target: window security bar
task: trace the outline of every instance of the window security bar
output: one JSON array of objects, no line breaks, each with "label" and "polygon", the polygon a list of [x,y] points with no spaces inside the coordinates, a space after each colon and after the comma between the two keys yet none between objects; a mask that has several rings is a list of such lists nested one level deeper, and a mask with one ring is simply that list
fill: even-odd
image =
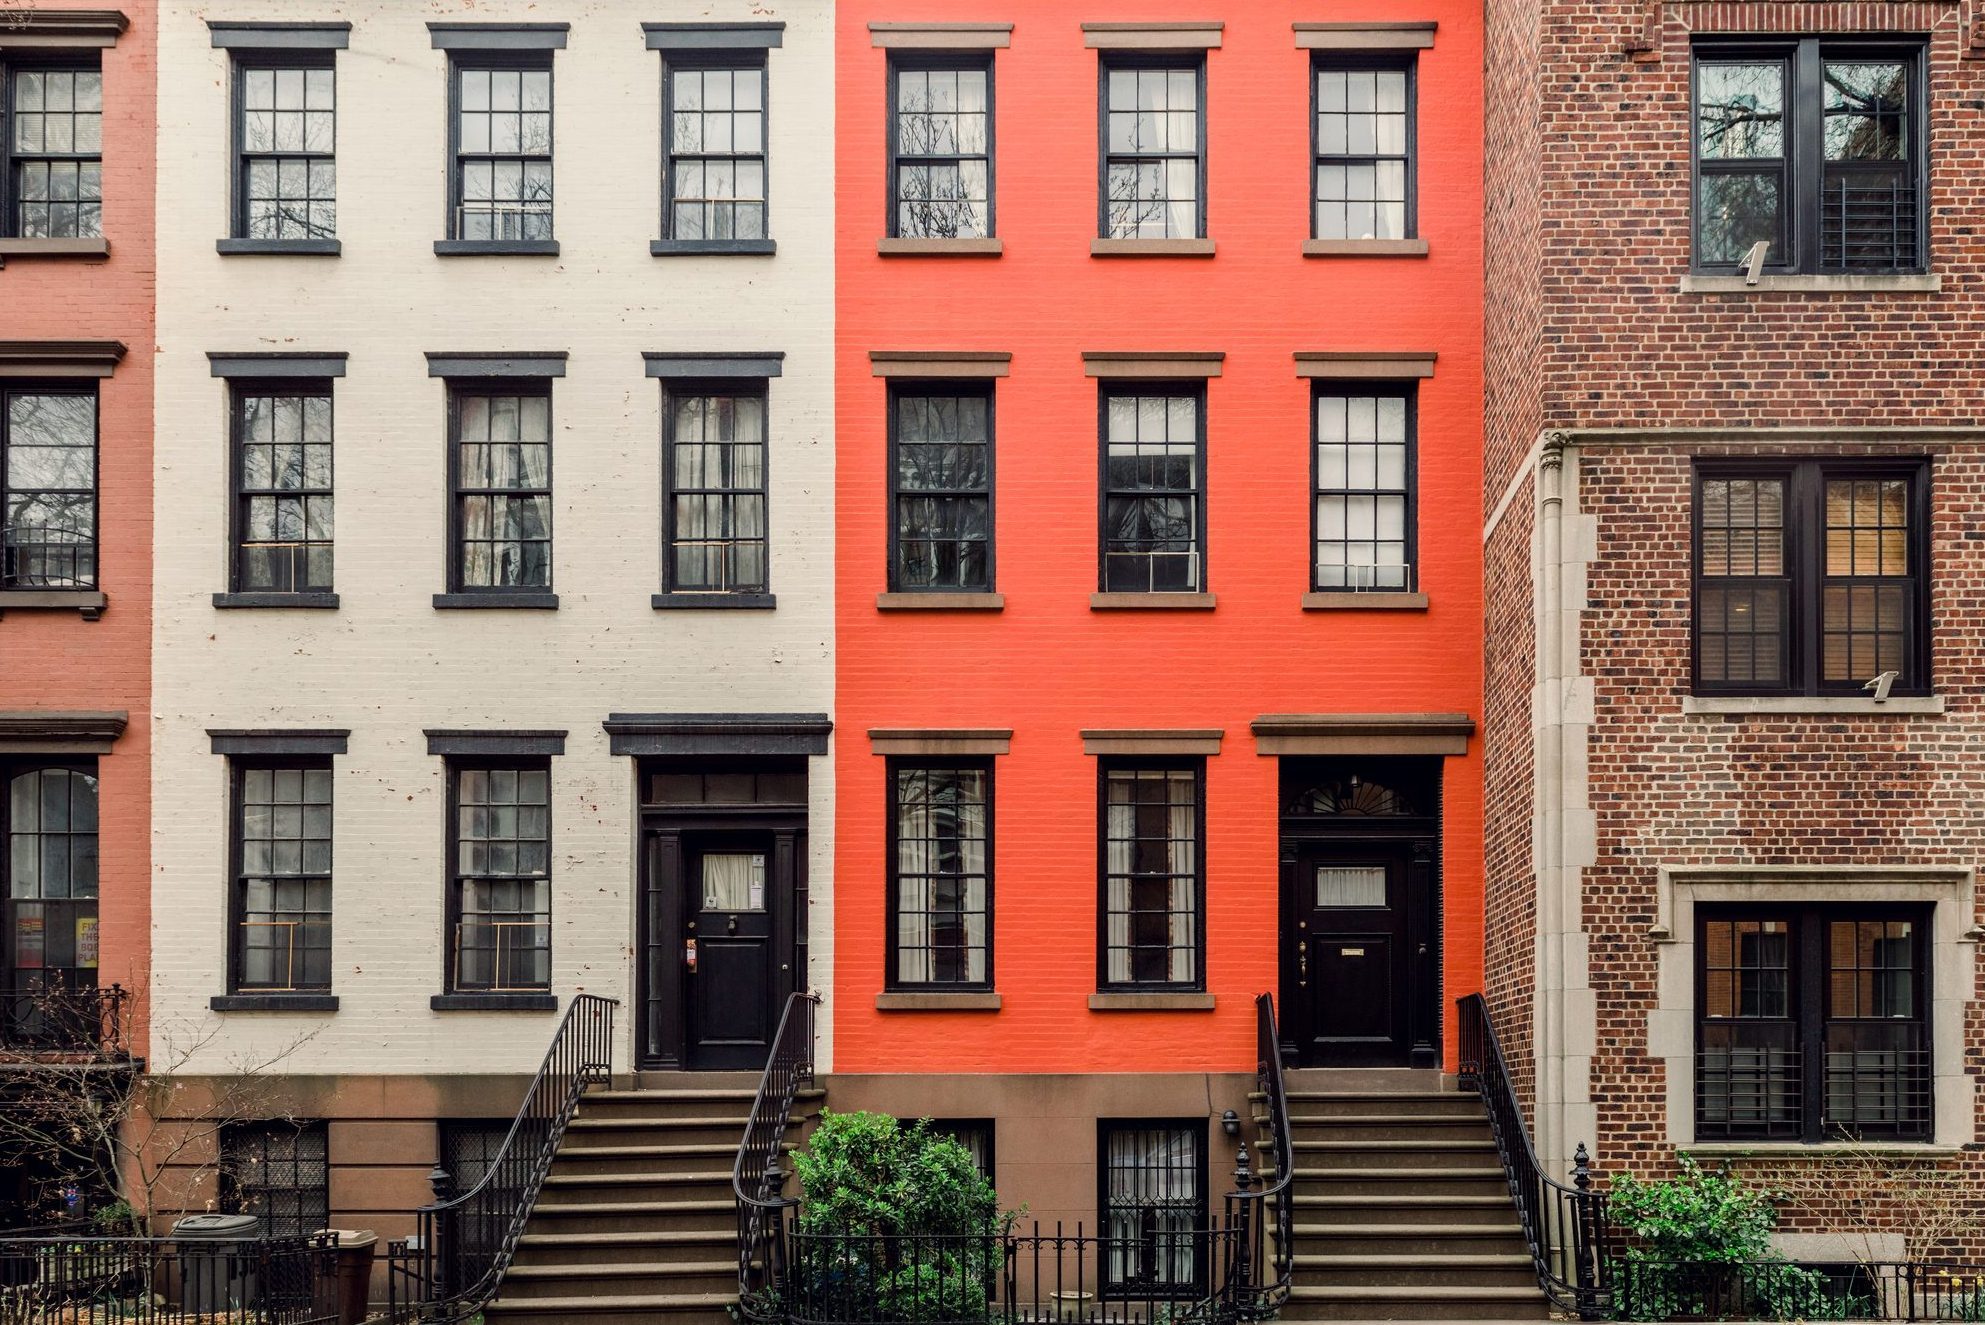
[{"label": "window security bar", "polygon": [[1862,178],[1836,173],[1825,181],[1822,204],[1821,267],[1830,271],[1910,271],[1919,267],[1917,192],[1913,181],[1905,178]]},{"label": "window security bar", "polygon": [[49,527],[34,530],[31,537],[9,531],[0,550],[4,564],[0,569],[0,584],[16,588],[92,588],[95,583],[95,544],[92,532],[88,529]]},{"label": "window security bar", "polygon": [[1105,553],[1105,590],[1112,592],[1195,592],[1201,590],[1200,554],[1195,551],[1111,551]]},{"label": "window security bar", "polygon": [[676,539],[671,546],[676,553],[677,581],[671,588],[678,593],[729,593],[758,590],[761,586],[764,574],[757,567],[741,572],[738,564],[748,552],[758,554],[753,560],[762,565],[765,540],[761,538],[733,538],[729,539]]},{"label": "window security bar", "polygon": [[524,241],[549,239],[551,232],[552,204],[548,201],[493,201],[465,203],[457,208],[457,234],[466,239],[497,241]]},{"label": "window security bar", "polygon": [[[261,980],[249,979],[245,972],[241,985],[263,991],[287,992],[299,989],[297,978],[298,934],[304,921],[255,921],[245,920],[238,923],[244,932],[244,953],[259,957],[269,977]],[[257,944],[255,931],[274,931],[263,936],[274,941]],[[281,979],[274,978],[278,968],[282,973]]]},{"label": "window security bar", "polygon": [[541,968],[550,951],[549,919],[509,920],[464,919],[457,924],[455,988],[480,992],[541,992],[549,982]]},{"label": "window security bar", "polygon": [[1414,567],[1409,563],[1319,563],[1315,566],[1316,582],[1329,590],[1409,592],[1414,590]]}]

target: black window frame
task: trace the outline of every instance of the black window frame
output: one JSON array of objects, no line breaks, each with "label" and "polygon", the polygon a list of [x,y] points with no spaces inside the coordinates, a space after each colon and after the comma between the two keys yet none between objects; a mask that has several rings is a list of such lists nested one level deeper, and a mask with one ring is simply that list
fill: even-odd
[{"label": "black window frame", "polygon": [[[0,50],[0,238],[23,239],[19,208],[22,201],[17,168],[25,161],[97,163],[99,183],[99,220],[96,235],[72,237],[85,240],[105,239],[103,184],[104,140],[101,135],[96,153],[23,152],[15,146],[15,79],[19,73],[95,73],[103,77],[102,59],[96,52],[69,51],[29,52],[18,50]],[[100,96],[99,122],[109,120]],[[33,236],[62,242],[71,237]]]},{"label": "black window frame", "polygon": [[[1889,693],[1902,697],[1932,694],[1931,647],[1934,631],[1932,612],[1931,462],[1923,457],[1800,458],[1698,459],[1693,467],[1690,560],[1691,594],[1689,610],[1692,693],[1699,696],[1861,696],[1871,676],[1826,682],[1821,675],[1824,642],[1823,591],[1829,580],[1854,578],[1827,575],[1825,485],[1834,480],[1901,479],[1910,483],[1907,547],[1911,571],[1906,577],[1861,577],[1912,580],[1906,595],[1901,667]],[[1723,579],[1733,584],[1777,577],[1786,580],[1783,685],[1705,679],[1702,662],[1704,591],[1706,582]],[[1786,483],[1784,576],[1706,576],[1704,572],[1704,482],[1716,479],[1770,479]]]},{"label": "black window frame", "polygon": [[[1189,53],[1147,53],[1105,50],[1098,53],[1098,146],[1099,150],[1097,236],[1105,240],[1205,240],[1209,234],[1208,179],[1208,62],[1205,50]],[[1167,160],[1184,157],[1185,153],[1112,153],[1109,134],[1109,80],[1112,70],[1192,69],[1196,77],[1196,232],[1189,236],[1113,236],[1110,226],[1109,172],[1113,159],[1135,161],[1152,159]]]},{"label": "black window frame", "polygon": [[[1207,827],[1207,760],[1202,756],[1112,756],[1098,758],[1096,772],[1097,801],[1096,840],[1097,859],[1096,966],[1097,991],[1104,993],[1197,993],[1206,991]],[[1109,791],[1113,772],[1186,772],[1192,774],[1195,798],[1194,834],[1192,978],[1185,980],[1116,980],[1110,974],[1111,867],[1110,862]],[[1133,940],[1123,946],[1132,953],[1153,946]],[[1141,874],[1134,866],[1125,877],[1133,880]],[[1167,942],[1166,951],[1177,951],[1179,945]]]},{"label": "black window frame", "polygon": [[[997,776],[994,759],[989,756],[892,756],[885,760],[885,990],[892,992],[945,993],[993,992],[996,978]],[[975,981],[907,981],[901,977],[899,947],[903,876],[899,851],[900,775],[911,772],[969,771],[982,773],[985,779],[984,814],[985,822],[984,979]],[[937,870],[924,877],[936,877]]]},{"label": "black window frame", "polygon": [[[552,780],[551,756],[545,755],[445,755],[446,819],[444,826],[444,924],[442,988],[448,994],[490,995],[545,994],[556,988],[554,929],[556,825],[554,812],[556,788]],[[468,771],[543,772],[547,788],[545,840],[548,855],[544,877],[545,905],[538,923],[544,930],[543,948],[546,979],[540,984],[505,984],[498,982],[465,982],[460,979],[464,885],[472,879],[526,879],[527,875],[466,874],[461,867],[461,775]]]},{"label": "black window frame", "polygon": [[[230,829],[229,834],[229,945],[226,988],[230,994],[330,993],[334,976],[331,953],[335,930],[335,775],[331,755],[300,755],[296,756],[231,756],[229,760]],[[324,771],[330,784],[329,812],[333,821],[326,838],[329,869],[322,879],[331,895],[331,906],[323,912],[325,969],[322,981],[301,980],[287,984],[250,982],[246,979],[248,926],[246,841],[247,775],[253,771],[293,771]],[[285,875],[273,870],[259,878],[312,881],[320,876],[307,873]],[[281,914],[275,907],[270,914]]]},{"label": "black window frame", "polygon": [[[903,238],[900,221],[901,193],[900,167],[905,163],[985,161],[987,188],[985,234],[978,236],[910,236],[914,238],[956,238],[989,239],[998,237],[997,215],[996,60],[991,50],[889,51],[886,87],[886,109],[885,234],[891,238]],[[905,157],[900,141],[899,75],[906,71],[968,71],[983,71],[986,81],[986,141],[984,154],[962,153]]]},{"label": "black window frame", "polygon": [[[1896,34],[1700,37],[1692,41],[1688,106],[1691,174],[1690,259],[1692,272],[1725,276],[1742,270],[1741,260],[1718,263],[1703,258],[1703,182],[1705,174],[1747,173],[1761,169],[1744,162],[1777,160],[1780,181],[1782,254],[1768,254],[1762,272],[1775,275],[1820,275],[1919,274],[1929,270],[1928,44],[1922,36]],[[1905,63],[1910,82],[1905,173],[1914,191],[1913,264],[1826,264],[1822,224],[1827,174],[1823,142],[1822,65],[1829,58],[1858,58]],[[1785,69],[1785,157],[1706,159],[1701,154],[1700,73],[1704,63],[1760,63],[1780,61]],[[1736,163],[1718,167],[1719,159]]]},{"label": "black window frame", "polygon": [[[450,379],[447,384],[446,480],[449,500],[447,521],[446,581],[450,595],[489,596],[494,600],[513,599],[520,595],[549,598],[556,591],[556,421],[553,411],[553,378],[544,377]],[[546,460],[543,487],[484,488],[467,489],[462,486],[461,447],[462,401],[471,397],[495,398],[505,396],[544,398],[546,402]],[[471,585],[466,582],[464,503],[470,496],[508,495],[543,495],[545,506],[546,583],[542,585]]]},{"label": "black window frame", "polygon": [[[1414,592],[1419,588],[1418,531],[1418,385],[1414,381],[1317,379],[1310,397],[1310,476],[1311,480],[1309,576],[1311,591],[1326,593]],[[1404,401],[1404,488],[1378,488],[1376,470],[1372,488],[1325,488],[1322,484],[1320,404],[1327,397],[1397,397]],[[1404,508],[1403,528],[1405,575],[1402,585],[1327,585],[1321,582],[1318,553],[1323,543],[1318,515],[1320,501],[1332,496],[1354,497],[1368,495],[1375,497],[1402,496]],[[1384,542],[1375,537],[1371,540],[1338,539],[1347,546],[1360,541]]]},{"label": "black window frame", "polygon": [[[229,1122],[220,1127],[217,1140],[219,1151],[219,1205],[223,1212],[256,1214],[262,1221],[261,1234],[266,1237],[305,1237],[327,1226],[330,1215],[330,1156],[328,1123],[315,1120],[275,1120],[266,1122]],[[267,1169],[276,1164],[290,1164],[300,1170],[312,1165],[321,1177],[321,1184],[244,1182],[243,1173]],[[272,1194],[288,1197],[295,1210],[279,1217],[263,1206],[258,1208],[256,1192],[265,1200]],[[284,1143],[292,1147],[289,1157],[272,1156],[272,1148]]]},{"label": "black window frame", "polygon": [[[229,529],[230,559],[228,581],[231,592],[305,599],[335,590],[336,418],[334,379],[305,377],[292,379],[238,378],[229,382]],[[331,463],[330,486],[322,488],[249,488],[246,483],[243,449],[247,444],[246,429],[247,401],[252,398],[319,398],[326,400],[329,416]],[[332,505],[332,538],[315,543],[307,537],[296,547],[329,546],[334,564],[331,579],[323,584],[297,583],[293,572],[291,588],[261,588],[248,584],[245,573],[250,500],[263,496],[302,500],[325,499]],[[304,577],[308,576],[306,551]]]},{"label": "black window frame", "polygon": [[[1209,1275],[1208,1238],[1204,1231],[1208,1227],[1210,1119],[1203,1116],[1176,1118],[1098,1118],[1097,1123],[1097,1230],[1100,1243],[1097,1271],[1100,1297],[1107,1299],[1161,1300],[1200,1297]],[[1147,1279],[1124,1280],[1112,1274],[1112,1249],[1116,1240],[1111,1233],[1111,1188],[1110,1141],[1119,1133],[1174,1131],[1188,1133],[1193,1145],[1194,1206],[1189,1236],[1192,1242],[1194,1273],[1192,1281],[1184,1284]]]},{"label": "black window frame", "polygon": [[[1790,901],[1698,904],[1695,917],[1694,1028],[1696,1067],[1692,1083],[1697,1141],[1784,1141],[1813,1145],[1845,1140],[1874,1143],[1931,1142],[1935,1133],[1934,980],[1934,907],[1927,903],[1831,903]],[[1898,1096],[1916,1090],[1906,1106],[1915,1117],[1871,1132],[1835,1124],[1826,1116],[1830,1105],[1828,1047],[1832,1027],[1871,1021],[1914,1028],[1920,1044],[1920,1064],[1889,1079]],[[1836,922],[1910,923],[1913,961],[1910,969],[1913,1016],[1882,1019],[1831,1016],[1833,992],[1830,928]],[[1710,1017],[1708,926],[1735,921],[1788,923],[1787,1016],[1778,1018]],[[1761,1110],[1771,1094],[1796,1092],[1798,1118],[1762,1118],[1750,1126],[1714,1116],[1711,1106],[1711,1031],[1729,1028],[1733,1036],[1745,1024],[1786,1028],[1777,1035],[1759,1034],[1757,1039],[1789,1039],[1798,1056],[1795,1065],[1774,1060],[1763,1085],[1749,1085],[1745,1098]],[[1748,1084],[1732,1067],[1720,1097],[1727,1101]],[[1724,1052],[1767,1052],[1759,1047],[1723,1047]]]},{"label": "black window frame", "polygon": [[[890,593],[994,594],[997,590],[997,392],[993,382],[983,379],[917,379],[891,383],[887,392],[887,545],[888,561],[886,583]],[[915,398],[983,398],[986,408],[985,482],[983,496],[986,506],[984,551],[985,583],[981,586],[910,584],[903,575],[901,501],[911,498],[971,499],[979,494],[970,489],[904,491],[900,485],[900,404],[904,399]]]},{"label": "black window frame", "polygon": [[[765,378],[671,378],[664,382],[662,530],[662,593],[694,600],[762,599],[772,593],[770,499],[771,438],[770,381]],[[677,403],[683,397],[754,399],[759,402],[763,418],[759,482],[756,488],[736,487],[722,488],[698,487],[695,493],[731,497],[756,495],[761,503],[764,530],[757,539],[733,539],[732,546],[755,541],[760,545],[764,576],[758,585],[712,589],[679,584],[675,556],[678,547],[676,445]]]},{"label": "black window frame", "polygon": [[[300,157],[310,162],[329,161],[334,184],[330,199],[335,218],[338,102],[336,49],[316,49],[237,49],[231,52],[231,148],[234,160],[231,184],[230,235],[233,240],[276,245],[316,245],[337,241],[336,220],[328,234],[284,238],[251,236],[249,177],[254,160]],[[329,70],[332,82],[332,147],[326,152],[294,151],[250,152],[247,146],[247,75],[252,71],[300,70]]]},{"label": "black window frame", "polygon": [[[94,1004],[85,997],[65,998],[71,991],[83,995],[99,987],[101,966],[43,964],[32,968],[16,966],[14,910],[20,904],[88,902],[100,935],[102,895],[101,848],[103,801],[98,759],[89,756],[0,754],[0,930],[0,1044],[46,1044],[60,1049],[95,1043],[97,1019]],[[46,898],[39,890],[34,897],[17,896],[13,871],[16,827],[12,810],[12,783],[17,776],[48,772],[78,773],[94,781],[97,795],[98,882],[95,894],[88,898]],[[22,981],[25,970],[43,976],[60,971],[67,979],[54,983]],[[72,827],[62,831],[70,837],[78,835]]]},{"label": "black window frame", "polygon": [[[1144,380],[1140,379],[1116,379],[1099,382],[1097,442],[1098,468],[1098,591],[1112,593],[1209,592],[1210,572],[1208,514],[1208,395],[1205,379]],[[1196,419],[1194,536],[1192,554],[1196,559],[1196,574],[1190,587],[1182,590],[1158,589],[1149,580],[1145,588],[1114,589],[1110,582],[1109,563],[1111,541],[1108,515],[1112,495],[1162,495],[1176,490],[1111,488],[1109,472],[1109,405],[1117,397],[1170,397],[1180,395],[1194,397]],[[1144,553],[1148,556],[1174,554]]]},{"label": "black window frame", "polygon": [[[661,120],[660,223],[661,243],[674,246],[695,246],[706,251],[755,251],[772,242],[770,147],[770,47],[740,46],[719,48],[675,48],[662,50]],[[679,153],[674,149],[675,75],[682,71],[755,69],[761,76],[761,144],[757,153]],[[675,223],[674,169],[678,156],[735,161],[757,158],[762,174],[760,205],[762,209],[761,235],[750,237],[680,236]]]},{"label": "black window frame", "polygon": [[[12,379],[0,381],[0,591],[31,590],[99,591],[103,578],[102,481],[102,396],[97,384],[69,379]],[[91,513],[92,535],[87,544],[43,544],[47,547],[87,546],[91,572],[85,581],[80,577],[73,583],[46,583],[20,580],[12,550],[11,527],[6,520],[14,490],[8,483],[9,453],[12,445],[11,400],[19,396],[75,396],[92,400],[93,440],[91,450]],[[79,495],[80,489],[26,488],[28,492]]]},{"label": "black window frame", "polygon": [[[1325,164],[1402,159],[1405,179],[1403,239],[1418,238],[1417,183],[1419,158],[1417,136],[1418,61],[1416,52],[1364,52],[1319,50],[1313,53],[1310,70],[1310,155],[1309,208],[1310,238],[1323,240],[1318,223],[1317,175]],[[1362,71],[1366,70],[1403,72],[1405,76],[1405,141],[1403,151],[1396,159],[1392,154],[1323,154],[1319,134],[1321,113],[1319,76],[1326,71]]]},{"label": "black window frame", "polygon": [[[448,51],[447,138],[448,161],[444,224],[446,243],[498,251],[556,251],[557,238],[556,217],[557,186],[555,169],[557,129],[555,51],[551,49],[511,50],[456,50]],[[517,72],[544,72],[548,79],[549,138],[543,153],[463,152],[461,132],[463,74],[471,72]],[[551,179],[548,234],[540,238],[466,237],[463,224],[465,165],[471,160],[514,160],[544,160]]]}]

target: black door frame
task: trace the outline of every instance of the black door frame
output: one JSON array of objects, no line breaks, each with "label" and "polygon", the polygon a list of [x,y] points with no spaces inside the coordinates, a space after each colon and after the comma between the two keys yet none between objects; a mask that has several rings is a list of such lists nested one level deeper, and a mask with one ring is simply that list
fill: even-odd
[{"label": "black door frame", "polygon": [[[1441,1064],[1443,993],[1440,822],[1442,759],[1378,758],[1284,761],[1279,785],[1282,798],[1279,847],[1278,954],[1278,1032],[1284,1065],[1300,1068],[1299,1046],[1308,1039],[1306,1000],[1291,997],[1297,977],[1296,944],[1305,932],[1298,928],[1298,897],[1303,895],[1299,866],[1304,856],[1331,850],[1403,850],[1406,856],[1405,939],[1407,1018],[1405,1067],[1436,1068]],[[1402,775],[1426,798],[1417,813],[1394,816],[1305,814],[1293,812],[1289,799],[1291,782],[1301,782],[1303,769],[1332,767],[1352,771],[1368,766],[1374,774]]]},{"label": "black door frame", "polygon": [[642,846],[637,900],[635,965],[637,1006],[636,1067],[642,1070],[688,1070],[687,966],[685,961],[689,898],[684,879],[684,838],[702,834],[765,833],[771,840],[766,883],[768,908],[773,916],[773,987],[768,993],[774,1014],[798,985],[798,974],[806,962],[802,920],[806,906],[806,813],[743,804],[734,809],[705,805],[679,811],[646,809],[641,812]]}]

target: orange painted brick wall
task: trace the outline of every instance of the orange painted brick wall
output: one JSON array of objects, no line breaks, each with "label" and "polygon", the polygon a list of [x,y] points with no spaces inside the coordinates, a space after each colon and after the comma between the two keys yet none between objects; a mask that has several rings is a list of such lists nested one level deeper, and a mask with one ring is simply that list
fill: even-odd
[{"label": "orange painted brick wall", "polygon": [[[1480,712],[1481,57],[1478,6],[1430,0],[1406,8],[1356,0],[1330,8],[1268,0],[1241,6],[1170,0],[1079,6],[1030,0],[948,5],[842,0],[838,15],[837,822],[834,1065],[835,1071],[1247,1071],[1255,1058],[1251,997],[1277,983],[1277,761],[1256,756],[1248,723],[1265,712]],[[1224,728],[1224,751],[1207,762],[1207,976],[1215,1012],[1095,1013],[1096,770],[1079,730],[1136,727]],[[996,760],[995,983],[1004,1001],[999,1012],[878,1012],[885,967],[885,774],[866,737],[873,727],[1012,728],[1011,753]],[[870,350],[1010,351],[1012,376],[997,383],[997,563],[1004,613],[879,613],[887,560],[886,384],[870,375]],[[1224,375],[1207,383],[1208,586],[1219,598],[1213,613],[1091,612],[1097,560],[1097,390],[1079,356],[1097,350],[1225,351]],[[1438,351],[1437,375],[1419,388],[1419,562],[1428,612],[1301,612],[1310,548],[1309,385],[1295,377],[1293,351]],[[1224,16],[1223,46],[1208,53],[1208,259],[1093,259],[1097,207],[1097,52],[1083,48],[1082,20],[1193,20]],[[1005,254],[995,259],[884,258],[886,52],[872,48],[867,24],[881,20],[1012,22],[1011,47],[995,53],[997,217]],[[1295,47],[1293,20],[1438,20],[1437,40],[1418,60],[1419,226],[1427,258],[1304,259],[1310,187],[1310,54]],[[1445,837],[1445,998],[1479,989],[1482,953],[1480,764],[1472,753],[1447,762]]]},{"label": "orange painted brick wall", "polygon": [[[0,340],[117,340],[129,350],[113,376],[100,384],[100,583],[109,605],[100,620],[86,623],[76,612],[8,611],[0,620],[0,709],[125,710],[130,724],[111,754],[100,759],[100,981],[143,990],[149,950],[150,654],[152,522],[152,354],[154,346],[155,6],[152,0],[119,0],[130,24],[115,46],[101,51],[104,80],[103,164],[104,231],[111,247],[108,260],[10,258],[0,273]],[[102,9],[101,3],[36,0],[35,10]],[[142,1010],[128,1037],[135,1052],[146,1051]]]}]

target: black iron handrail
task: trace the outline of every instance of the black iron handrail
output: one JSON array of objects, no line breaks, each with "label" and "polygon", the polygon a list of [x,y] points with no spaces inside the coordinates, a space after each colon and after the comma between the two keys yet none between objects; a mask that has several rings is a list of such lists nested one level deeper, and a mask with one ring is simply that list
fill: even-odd
[{"label": "black iron handrail", "polygon": [[1606,1316],[1607,1227],[1603,1196],[1593,1190],[1585,1145],[1577,1146],[1572,1187],[1548,1177],[1540,1165],[1483,997],[1477,993],[1458,1000],[1461,1049],[1459,1072],[1461,1087],[1476,1089],[1482,1100],[1541,1287],[1553,1305],[1586,1321]]},{"label": "black iron handrail", "polygon": [[1227,1270],[1222,1297],[1234,1321],[1270,1320],[1289,1297],[1294,1275],[1294,1154],[1273,998],[1264,992],[1257,997],[1257,1085],[1253,1097],[1256,1126],[1267,1135],[1257,1141],[1257,1161],[1262,1185],[1255,1188],[1245,1144],[1241,1148],[1236,1190],[1226,1198],[1233,1259]]},{"label": "black iron handrail", "polygon": [[461,1321],[477,1313],[493,1297],[513,1255],[563,1135],[587,1087],[610,1082],[615,1000],[584,994],[575,996],[501,1146],[478,1183],[456,1196],[451,1175],[440,1165],[430,1176],[439,1200],[418,1210],[418,1243],[395,1244],[391,1254],[413,1280],[411,1311],[418,1320],[441,1323]]},{"label": "black iron handrail", "polygon": [[798,1091],[813,1083],[815,1012],[821,998],[811,992],[794,992],[786,1001],[735,1162],[732,1175],[737,1218],[738,1283],[741,1313],[746,1320],[775,1319],[777,1290],[784,1282],[790,1235],[787,1225],[800,1201],[782,1194],[787,1175],[779,1163]]},{"label": "black iron handrail", "polygon": [[131,1055],[126,1040],[130,992],[117,984],[106,987],[19,983],[0,991],[0,1057],[20,1054],[104,1063],[128,1061]]}]

